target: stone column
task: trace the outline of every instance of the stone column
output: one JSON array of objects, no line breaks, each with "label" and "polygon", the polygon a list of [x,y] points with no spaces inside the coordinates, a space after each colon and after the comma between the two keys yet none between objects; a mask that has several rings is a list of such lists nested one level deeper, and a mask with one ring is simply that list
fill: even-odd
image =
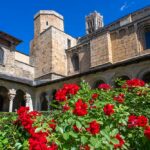
[{"label": "stone column", "polygon": [[9,92],[9,101],[10,99],[9,108],[9,112],[12,112],[13,110],[13,101],[15,97],[16,93],[16,90],[14,89],[10,89]]},{"label": "stone column", "polygon": [[50,110],[50,99],[49,95],[47,95],[45,96],[48,103],[48,110]]},{"label": "stone column", "polygon": [[26,103],[26,107],[29,107],[29,111],[33,111],[33,105],[31,97],[32,96],[28,93],[26,93],[25,97]]}]

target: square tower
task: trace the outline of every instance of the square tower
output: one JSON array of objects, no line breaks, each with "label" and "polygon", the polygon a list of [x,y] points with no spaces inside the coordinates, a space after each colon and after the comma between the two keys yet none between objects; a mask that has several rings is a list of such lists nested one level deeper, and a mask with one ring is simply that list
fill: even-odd
[{"label": "square tower", "polygon": [[30,60],[30,64],[32,64],[35,68],[35,79],[39,80],[39,79],[43,80],[44,79],[49,79],[53,80],[54,79],[61,78],[67,75],[67,59],[65,51],[66,49],[75,45],[76,45],[76,39],[72,37],[64,32],[64,20],[63,16],[52,10],[42,10],[37,13],[34,17],[34,37],[32,41],[31,40]]},{"label": "square tower", "polygon": [[103,27],[104,25],[103,20],[103,16],[99,13],[95,11],[96,12],[89,14],[91,15],[86,16],[86,33],[89,34],[96,31],[98,29]]},{"label": "square tower", "polygon": [[47,29],[52,26],[62,31],[64,31],[64,20],[63,16],[56,12],[52,10],[40,10],[34,17],[34,37],[37,37],[38,36]]}]

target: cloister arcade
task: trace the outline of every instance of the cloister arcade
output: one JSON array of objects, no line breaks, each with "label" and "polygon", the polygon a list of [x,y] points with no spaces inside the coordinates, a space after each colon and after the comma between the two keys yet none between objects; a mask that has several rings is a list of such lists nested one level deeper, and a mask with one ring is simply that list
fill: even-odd
[{"label": "cloister arcade", "polygon": [[26,94],[23,90],[19,89],[9,89],[7,86],[3,85],[4,86],[0,86],[0,112],[14,112],[21,106],[28,106],[32,112],[33,109],[31,96],[30,94],[26,92]]},{"label": "cloister arcade", "polygon": [[[100,77],[99,79],[97,78],[99,80],[92,80],[92,82],[90,84],[91,88],[97,88],[99,84],[103,83],[107,83],[114,87],[119,87],[118,83],[114,81],[116,81],[116,79],[124,80],[128,80],[134,78],[139,78],[143,80],[147,83],[150,83],[150,71],[148,72],[143,73],[145,74],[135,76],[136,77],[131,77],[131,75],[126,74],[124,75],[116,74],[114,78],[113,76],[108,82],[107,78],[103,77],[102,80]],[[50,102],[55,99],[55,95],[56,89],[53,89],[46,91],[42,93],[40,98],[39,101],[41,101],[37,104],[41,106],[38,107],[39,110],[43,111],[50,110],[51,108],[51,106],[49,106]],[[75,82],[77,83],[79,83],[79,81]],[[74,82],[70,82],[73,83],[74,83]]]},{"label": "cloister arcade", "polygon": [[123,71],[108,73],[103,73],[99,72],[96,74],[92,74],[87,76],[81,77],[75,79],[63,80],[59,82],[55,82],[49,85],[47,85],[35,88],[30,86],[31,87],[24,87],[24,86],[20,84],[19,86],[15,84],[3,81],[1,82],[0,80],[0,112],[14,112],[21,106],[29,106],[30,110],[33,110],[33,105],[35,110],[45,111],[53,109],[52,108],[52,106],[48,105],[52,102],[51,101],[55,99],[55,94],[58,88],[59,89],[65,83],[80,83],[84,79],[86,83],[87,81],[91,87],[92,88],[97,88],[99,84],[103,83],[107,83],[114,87],[119,87],[119,85],[114,81],[119,78],[119,79],[126,80],[134,78],[139,78],[143,80],[147,83],[150,83],[150,70],[146,68],[146,69],[141,70],[137,71],[137,74],[136,74],[129,72],[123,72]]}]

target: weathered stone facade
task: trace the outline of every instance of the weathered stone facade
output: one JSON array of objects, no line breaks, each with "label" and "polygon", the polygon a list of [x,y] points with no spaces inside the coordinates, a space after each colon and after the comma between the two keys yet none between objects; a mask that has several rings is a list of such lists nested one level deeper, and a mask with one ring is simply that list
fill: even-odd
[{"label": "weathered stone facade", "polygon": [[139,78],[150,83],[150,7],[146,7],[122,18],[108,25],[103,27],[103,18],[99,13],[95,12],[86,18],[86,31],[88,30],[87,35],[77,39],[69,35],[64,32],[64,23],[63,16],[54,11],[41,11],[36,14],[34,18],[34,37],[30,44],[31,49],[29,57],[16,51],[15,48],[21,41],[3,32],[0,32],[0,111],[14,111],[20,106],[29,106],[31,111],[33,109],[44,110],[50,109],[48,104],[54,97],[55,91],[65,83],[74,83],[72,82],[80,83],[83,79],[90,84],[92,88],[96,87],[99,83],[108,83],[114,86],[116,86],[114,81],[118,78],[126,79]]}]

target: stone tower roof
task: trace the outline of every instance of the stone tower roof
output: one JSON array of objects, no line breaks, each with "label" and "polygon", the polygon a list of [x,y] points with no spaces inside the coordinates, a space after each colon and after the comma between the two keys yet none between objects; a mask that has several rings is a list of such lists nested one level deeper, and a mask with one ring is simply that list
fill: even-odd
[{"label": "stone tower roof", "polygon": [[38,17],[40,15],[54,15],[59,18],[63,20],[65,18],[63,16],[55,11],[51,10],[40,10],[39,12],[35,14],[34,19]]}]

